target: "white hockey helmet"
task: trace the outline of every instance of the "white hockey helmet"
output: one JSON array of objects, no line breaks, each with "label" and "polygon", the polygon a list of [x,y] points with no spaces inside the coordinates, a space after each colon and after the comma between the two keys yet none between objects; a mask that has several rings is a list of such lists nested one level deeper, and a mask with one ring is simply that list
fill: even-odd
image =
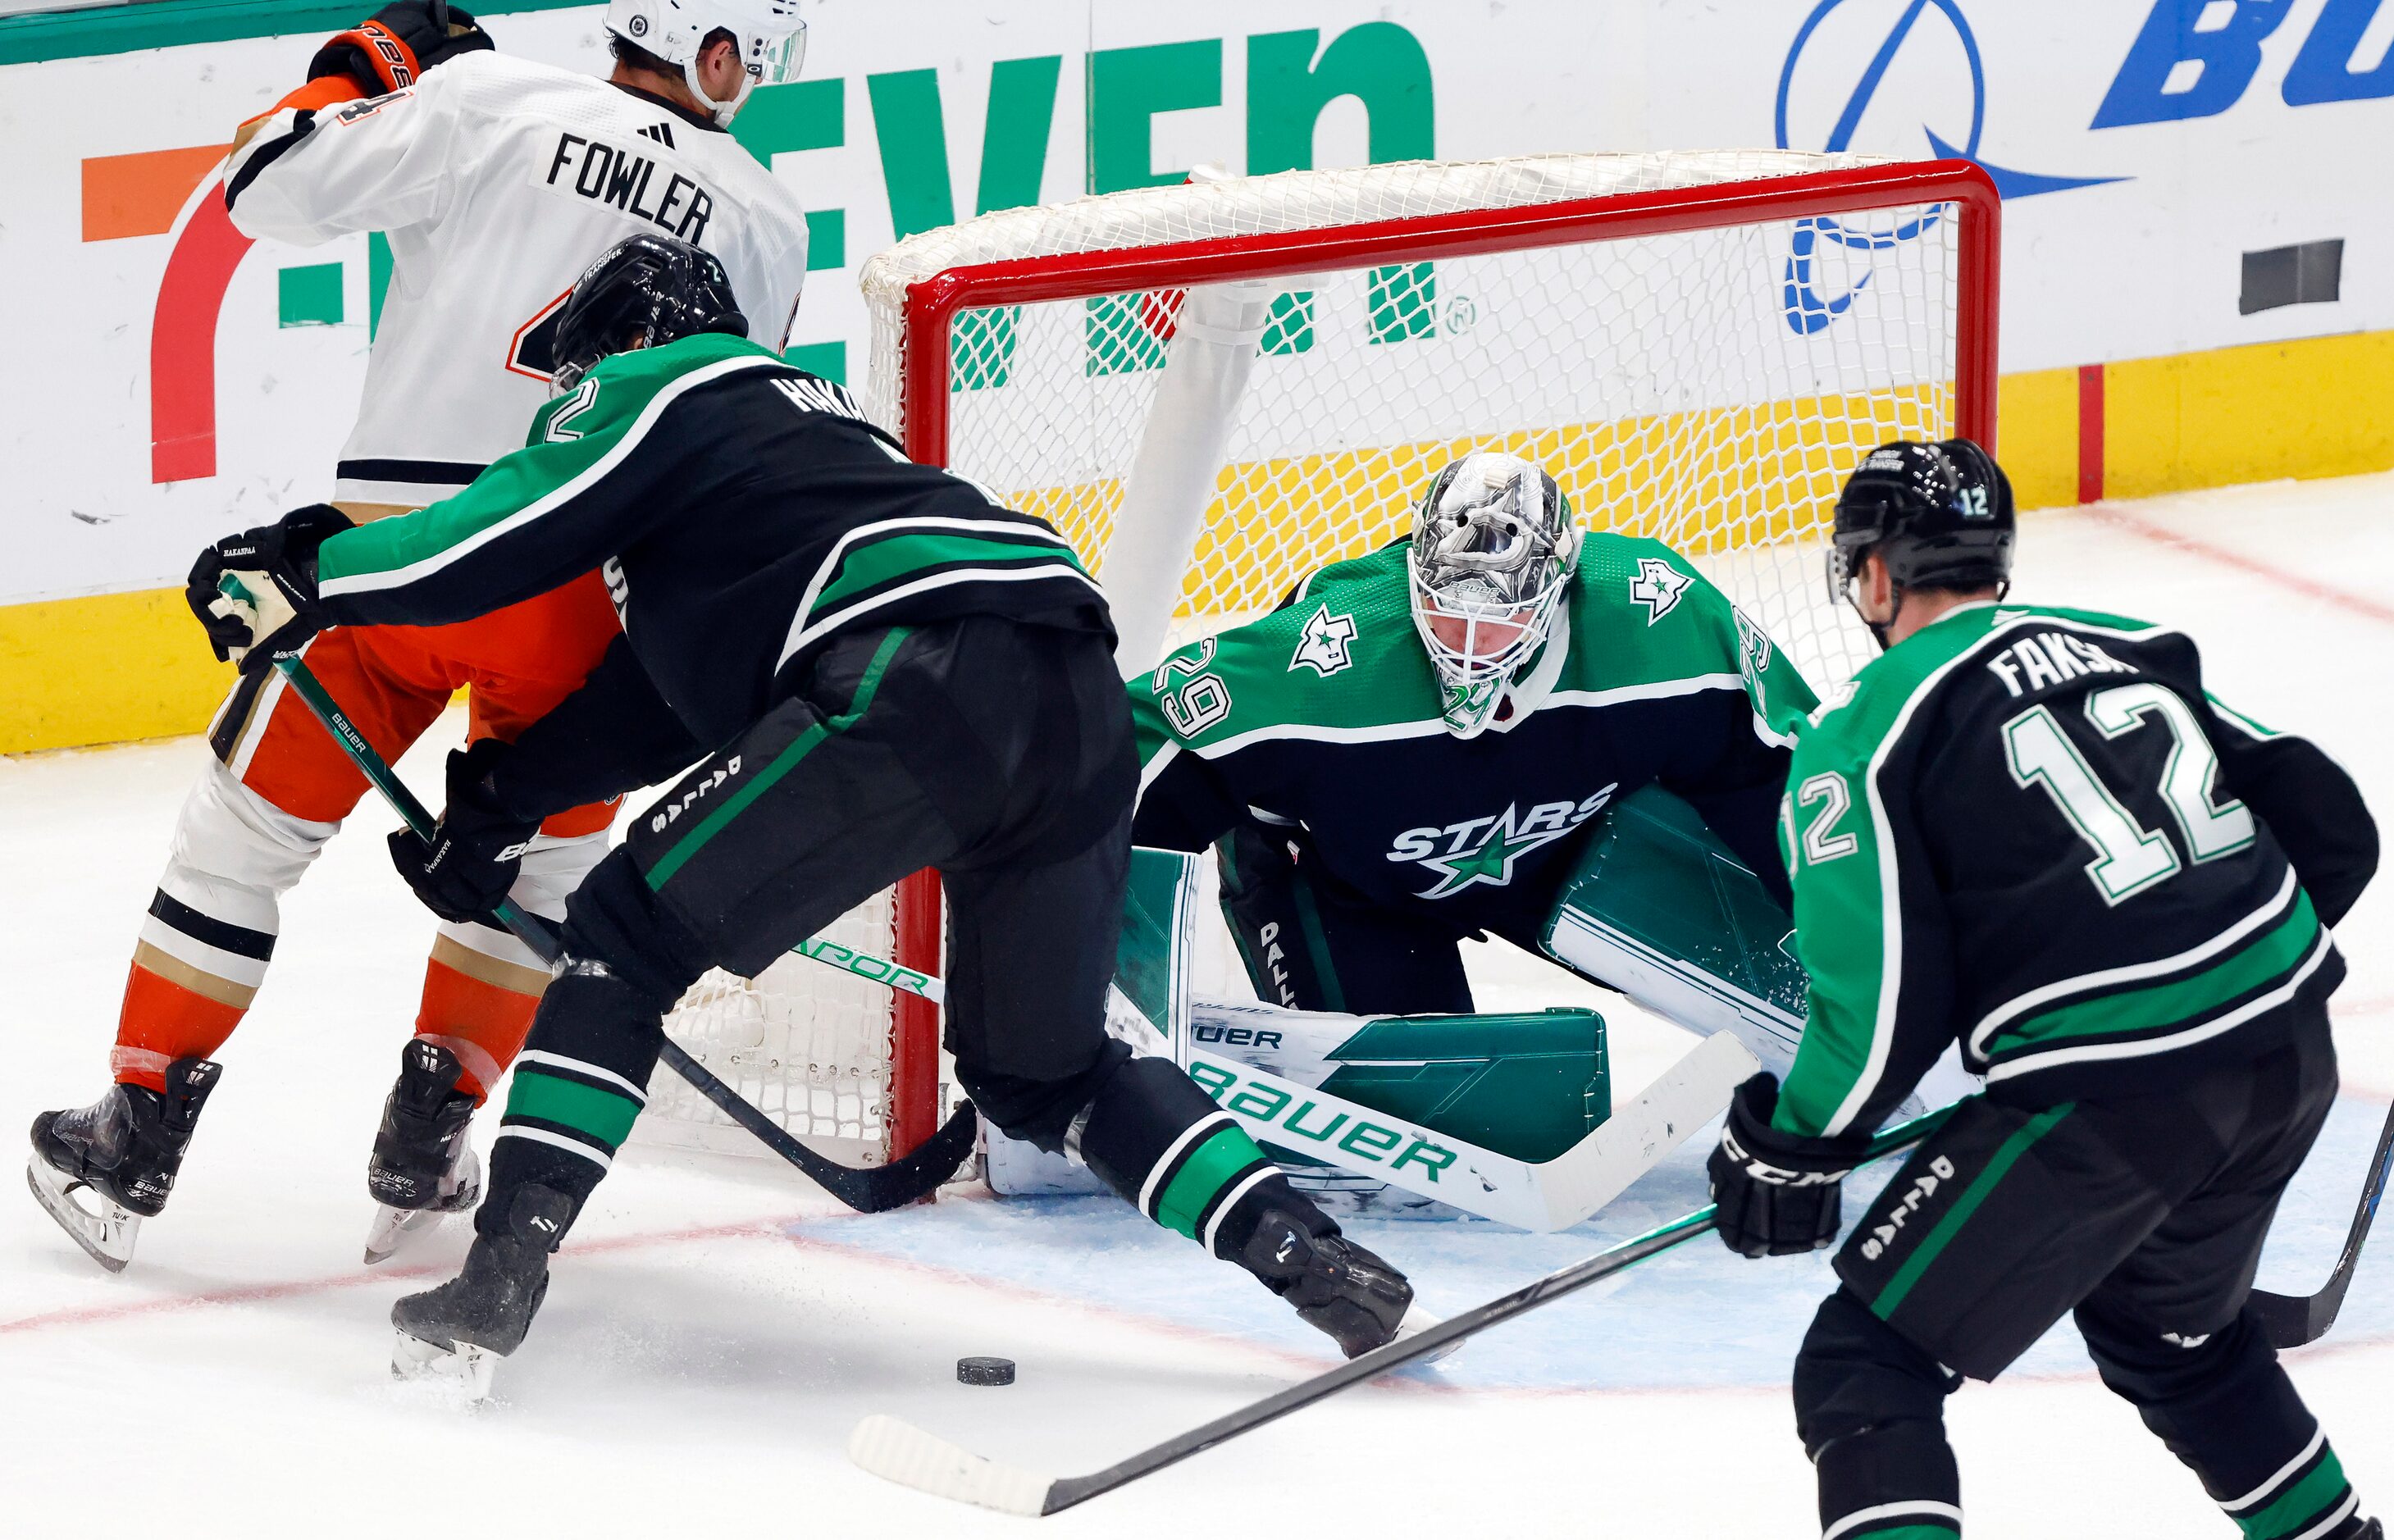
[{"label": "white hockey helmet", "polygon": [[[607,31],[681,69],[692,96],[707,106],[717,125],[727,127],[753,87],[796,78],[803,62],[807,25],[798,16],[797,0],[610,0],[604,22]],[[717,101],[700,86],[696,67],[705,39],[718,29],[731,33],[745,68],[738,92],[728,101]]]},{"label": "white hockey helmet", "polygon": [[1451,462],[1438,472],[1415,512],[1408,558],[1413,619],[1440,682],[1444,725],[1457,737],[1474,737],[1488,727],[1508,684],[1544,647],[1576,566],[1581,536],[1572,511],[1553,478],[1533,463],[1509,454],[1478,451]]}]

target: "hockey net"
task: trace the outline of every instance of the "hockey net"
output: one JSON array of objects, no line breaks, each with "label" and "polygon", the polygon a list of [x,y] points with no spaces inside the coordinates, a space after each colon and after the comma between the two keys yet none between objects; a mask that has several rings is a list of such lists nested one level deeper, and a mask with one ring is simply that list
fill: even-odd
[{"label": "hockey net", "polygon": [[[1872,446],[1893,438],[1993,437],[1997,204],[1991,183],[1965,163],[1901,164],[1786,151],[1701,151],[1427,163],[1205,181],[997,213],[912,238],[869,260],[860,277],[873,322],[866,407],[919,460],[945,465],[1066,533],[1110,591],[1132,673],[1177,642],[1267,612],[1311,570],[1397,538],[1434,469],[1469,449],[1504,449],[1536,460],[1557,478],[1585,526],[1662,538],[1690,558],[1823,689],[1849,676],[1873,651],[1860,625],[1823,600],[1821,553],[1836,489]],[[668,1025],[685,1046],[802,1135],[902,1149],[929,1132],[947,1097],[927,1011],[893,1026],[889,993],[792,957],[752,983],[709,976]],[[937,934],[913,893],[852,915],[835,940],[868,952],[909,920],[927,941],[901,961],[936,972]],[[661,1085],[697,1126],[731,1127],[703,1104]]]}]

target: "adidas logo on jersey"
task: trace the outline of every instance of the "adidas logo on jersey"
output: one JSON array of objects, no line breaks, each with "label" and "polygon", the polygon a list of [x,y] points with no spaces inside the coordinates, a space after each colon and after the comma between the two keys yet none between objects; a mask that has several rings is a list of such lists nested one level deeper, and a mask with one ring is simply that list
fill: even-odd
[{"label": "adidas logo on jersey", "polygon": [[542,185],[551,191],[597,202],[640,217],[676,239],[696,244],[702,239],[716,206],[716,199],[704,187],[678,172],[670,172],[655,191],[655,203],[649,202],[659,164],[650,157],[571,132],[560,132]]},{"label": "adidas logo on jersey", "polygon": [[642,137],[651,138],[670,148],[675,147],[675,142],[669,124],[660,122],[636,131]]}]

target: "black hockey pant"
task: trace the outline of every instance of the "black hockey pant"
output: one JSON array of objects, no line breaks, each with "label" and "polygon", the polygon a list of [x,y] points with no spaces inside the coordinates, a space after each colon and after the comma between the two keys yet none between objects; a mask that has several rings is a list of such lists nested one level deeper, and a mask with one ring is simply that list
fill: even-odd
[{"label": "black hockey pant", "polygon": [[[2128,1401],[2252,1540],[2332,1535],[2356,1505],[2337,1461],[2245,1305],[2278,1201],[2324,1122],[2337,1082],[2323,1010],[2290,1046],[2162,1094],[2026,1109],[1972,1098],[1923,1144],[1855,1224],[1835,1264],[1843,1284],[1821,1308],[1796,1360],[1794,1389],[1799,1432],[1817,1468],[1822,1531],[1845,1540],[1931,1540],[1961,1531],[1958,1471],[1941,1426],[1942,1399],[1966,1377],[1991,1380],[2067,1312],[2073,1316],[2105,1384]],[[2081,1516],[2054,1514],[2054,1533],[2098,1534]]]},{"label": "black hockey pant", "polygon": [[1081,1119],[1080,1148],[1093,1167],[1162,1222],[1209,1243],[1252,1229],[1252,1204],[1230,1213],[1271,1174],[1257,1147],[1169,1061],[1135,1061],[1102,1028],[1123,908],[1136,763],[1126,698],[1104,638],[979,617],[852,635],[826,648],[805,684],[637,816],[627,838],[569,900],[562,966],[534,1019],[493,1154],[489,1224],[501,1224],[516,1185],[535,1180],[581,1200],[597,1182],[637,1116],[662,1043],[662,1016],[709,965],[750,977],[873,893],[926,866],[941,871],[950,921],[945,1035],[960,1084],[992,1123],[1053,1151]]}]

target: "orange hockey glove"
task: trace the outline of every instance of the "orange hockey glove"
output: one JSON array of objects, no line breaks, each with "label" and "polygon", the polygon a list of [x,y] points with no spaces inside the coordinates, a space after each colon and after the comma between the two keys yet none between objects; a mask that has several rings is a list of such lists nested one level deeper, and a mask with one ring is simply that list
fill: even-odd
[{"label": "orange hockey glove", "polygon": [[470,13],[438,0],[395,0],[357,27],[336,33],[321,47],[309,65],[309,81],[330,76],[347,77],[370,97],[414,86],[424,72],[461,53],[493,47],[493,42]]}]

